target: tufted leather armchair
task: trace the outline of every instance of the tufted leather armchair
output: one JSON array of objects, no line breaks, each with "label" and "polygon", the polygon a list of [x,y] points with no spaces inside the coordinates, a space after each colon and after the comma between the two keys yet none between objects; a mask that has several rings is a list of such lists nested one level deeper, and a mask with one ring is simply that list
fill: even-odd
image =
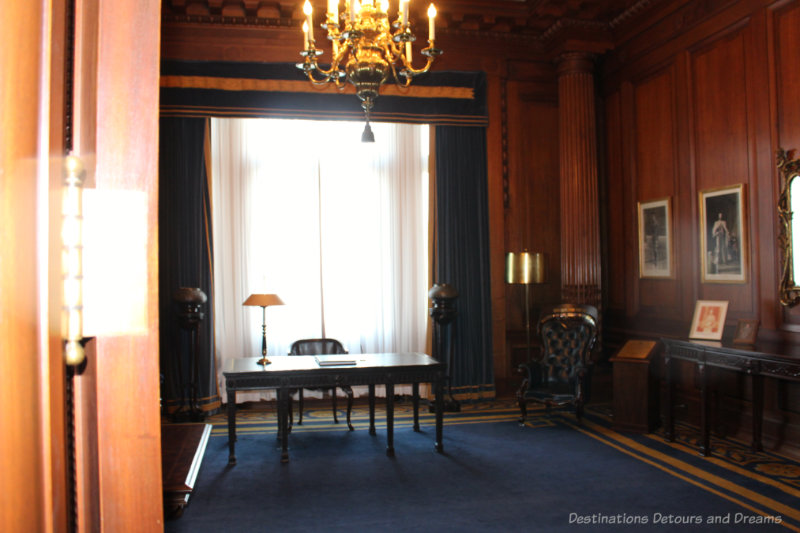
[{"label": "tufted leather armchair", "polygon": [[597,309],[589,305],[561,304],[540,319],[537,329],[541,342],[541,356],[539,360],[527,362],[519,366],[519,372],[527,375],[517,393],[517,397],[521,412],[520,424],[524,424],[527,417],[527,404],[529,400],[543,403],[548,410],[554,406],[574,405],[577,419],[581,419],[588,384],[591,374],[592,363],[590,355],[597,337]]},{"label": "tufted leather armchair", "polygon": [[[307,339],[297,340],[291,345],[289,355],[314,355],[337,354],[344,354],[348,353],[339,340],[328,338],[320,338],[318,339]],[[350,386],[345,385],[341,387],[347,396],[347,412],[346,412],[348,428],[352,431],[354,429],[351,423],[351,415],[353,399],[353,392]],[[302,425],[304,401],[303,389],[299,389],[298,394],[299,408],[298,425]],[[334,422],[338,424],[337,409],[337,401],[335,388],[329,389],[331,394]],[[290,418],[291,416],[291,402],[290,404]]]}]

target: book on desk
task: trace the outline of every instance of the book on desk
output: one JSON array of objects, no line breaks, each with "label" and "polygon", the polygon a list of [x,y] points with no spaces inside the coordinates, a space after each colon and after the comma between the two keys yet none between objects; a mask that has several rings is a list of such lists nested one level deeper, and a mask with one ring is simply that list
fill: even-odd
[{"label": "book on desk", "polygon": [[340,358],[323,358],[319,356],[315,356],[315,359],[319,367],[336,366],[353,366],[357,364],[356,360],[352,359]]}]

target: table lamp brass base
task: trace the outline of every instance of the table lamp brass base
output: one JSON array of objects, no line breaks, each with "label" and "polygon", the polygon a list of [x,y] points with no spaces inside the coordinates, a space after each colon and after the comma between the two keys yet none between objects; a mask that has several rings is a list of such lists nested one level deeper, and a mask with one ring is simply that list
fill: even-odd
[{"label": "table lamp brass base", "polygon": [[266,356],[264,356],[256,362],[259,363],[257,364],[264,366],[265,366],[272,363],[271,362]]}]

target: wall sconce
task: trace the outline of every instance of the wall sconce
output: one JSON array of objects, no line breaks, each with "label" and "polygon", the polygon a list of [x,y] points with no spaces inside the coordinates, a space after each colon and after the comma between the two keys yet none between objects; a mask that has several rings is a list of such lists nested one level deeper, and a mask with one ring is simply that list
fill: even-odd
[{"label": "wall sconce", "polygon": [[523,284],[525,287],[525,305],[526,341],[526,349],[529,363],[531,360],[531,332],[529,298],[530,300],[530,284],[540,284],[545,282],[545,256],[541,253],[529,253],[525,251],[521,253],[515,253],[511,252],[506,255],[506,282],[510,284]]},{"label": "wall sconce", "polygon": [[242,305],[247,306],[257,306],[262,307],[262,358],[257,361],[259,365],[266,365],[271,363],[267,357],[266,329],[265,312],[267,306],[278,305],[284,305],[284,303],[278,295],[274,294],[251,294]]}]

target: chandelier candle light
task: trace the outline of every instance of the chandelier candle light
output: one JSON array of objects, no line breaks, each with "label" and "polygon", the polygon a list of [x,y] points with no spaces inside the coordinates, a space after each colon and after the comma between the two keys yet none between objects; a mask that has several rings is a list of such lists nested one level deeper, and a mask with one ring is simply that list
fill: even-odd
[{"label": "chandelier candle light", "polygon": [[428,72],[435,58],[443,53],[435,47],[435,23],[436,9],[432,3],[428,9],[428,47],[422,49],[421,54],[427,57],[425,65],[417,70],[412,65],[412,43],[417,39],[410,29],[409,10],[409,0],[399,0],[398,15],[394,23],[389,23],[389,0],[345,0],[345,10],[339,14],[339,1],[328,0],[326,22],[320,26],[327,30],[327,38],[332,41],[332,57],[330,67],[326,70],[320,66],[317,59],[324,52],[316,48],[313,30],[313,12],[310,1],[306,0],[303,9],[306,19],[303,24],[304,48],[300,53],[305,59],[296,66],[304,71],[312,83],[320,85],[331,82],[342,91],[348,82],[353,83],[365,113],[366,123],[361,142],[374,142],[374,136],[369,124],[370,114],[381,85],[391,77],[399,87],[408,87],[413,77]]}]

